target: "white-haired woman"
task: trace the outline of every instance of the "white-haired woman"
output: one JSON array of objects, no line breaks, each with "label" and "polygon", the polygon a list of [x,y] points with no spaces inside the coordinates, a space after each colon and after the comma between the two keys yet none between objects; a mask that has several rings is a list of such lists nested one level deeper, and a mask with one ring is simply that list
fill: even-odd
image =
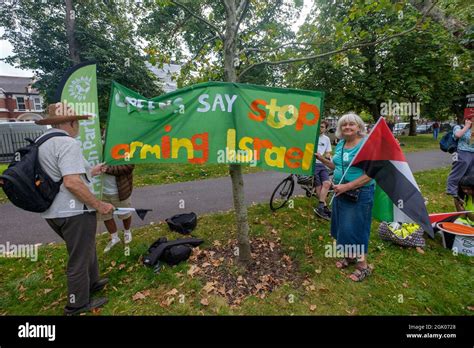
[{"label": "white-haired woman", "polygon": [[342,116],[337,122],[336,137],[342,140],[337,144],[332,161],[317,155],[316,157],[327,166],[334,170],[334,191],[336,195],[333,202],[331,221],[331,234],[336,240],[338,245],[343,247],[345,257],[341,260],[336,262],[336,268],[345,268],[354,263],[356,268],[350,277],[353,281],[361,281],[371,274],[372,270],[367,262],[367,256],[372,217],[372,211],[375,181],[366,175],[362,169],[348,166],[365,141],[366,136],[365,125],[361,118],[356,113],[349,113]]}]

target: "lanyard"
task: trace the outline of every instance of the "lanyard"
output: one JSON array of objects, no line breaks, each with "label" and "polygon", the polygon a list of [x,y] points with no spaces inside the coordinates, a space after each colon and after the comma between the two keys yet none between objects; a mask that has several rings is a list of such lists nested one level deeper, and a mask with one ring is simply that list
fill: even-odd
[{"label": "lanyard", "polygon": [[344,148],[346,141],[345,143],[345,139],[344,142],[342,146],[341,161],[342,169],[342,173],[346,172],[345,171],[344,166]]}]

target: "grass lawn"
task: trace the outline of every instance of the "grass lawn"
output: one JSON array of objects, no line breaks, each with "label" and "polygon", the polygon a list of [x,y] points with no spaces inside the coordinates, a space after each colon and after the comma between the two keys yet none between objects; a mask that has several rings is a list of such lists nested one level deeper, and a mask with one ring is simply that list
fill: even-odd
[{"label": "grass lawn", "polygon": [[441,151],[439,147],[439,142],[441,138],[444,133],[438,136],[438,140],[435,140],[431,134],[419,134],[416,136],[403,136],[399,137],[400,144],[405,144],[401,147],[404,153],[416,152],[421,151],[437,150]]},{"label": "grass lawn", "polygon": [[[208,164],[204,165],[186,164],[141,164],[135,166],[134,177],[134,185],[138,187],[150,185],[170,184],[171,183],[200,180],[204,179],[220,177],[229,175],[229,166],[224,164]],[[244,174],[262,171],[260,167],[243,166],[243,172]]]},{"label": "grass lawn", "polygon": [[[140,259],[152,242],[162,235],[175,240],[178,235],[169,233],[166,223],[157,223],[135,230],[129,257],[118,247],[105,256],[102,252],[108,237],[104,235],[98,236],[98,254],[101,273],[111,279],[104,293],[109,297],[109,303],[99,313],[106,315],[209,315],[216,314],[251,315],[472,315],[474,304],[474,279],[472,275],[474,259],[461,255],[456,256],[450,251],[442,248],[440,240],[428,240],[423,254],[412,248],[403,248],[380,240],[376,231],[378,223],[373,224],[368,260],[375,266],[374,274],[362,283],[353,283],[347,276],[347,271],[337,270],[334,265],[336,259],[324,257],[325,247],[333,242],[328,234],[329,223],[315,218],[311,208],[313,202],[305,198],[296,198],[293,209],[287,208],[272,214],[266,204],[249,207],[250,234],[252,238],[261,237],[280,242],[284,251],[297,265],[298,273],[305,281],[299,285],[288,283],[278,287],[263,298],[249,297],[238,306],[230,307],[223,297],[207,293],[204,279],[188,274],[190,261],[174,267],[167,267],[158,274],[154,274],[152,269],[143,267]],[[66,296],[66,280],[64,272],[67,258],[64,244],[40,246],[38,262],[25,259],[0,259],[0,315],[61,315]],[[200,247],[205,250],[220,242],[223,246],[230,238],[235,238],[234,215],[230,212],[200,216],[195,235],[207,241]],[[428,212],[452,211],[451,203],[442,192],[449,168],[416,173],[417,182],[428,201]]]}]

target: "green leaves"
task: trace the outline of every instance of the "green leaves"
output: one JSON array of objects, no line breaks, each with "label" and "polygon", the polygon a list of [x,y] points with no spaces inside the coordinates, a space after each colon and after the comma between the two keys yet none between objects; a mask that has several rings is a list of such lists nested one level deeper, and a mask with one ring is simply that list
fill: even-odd
[{"label": "green leaves", "polygon": [[[138,48],[134,24],[129,15],[137,16],[140,12],[140,7],[126,8],[114,2],[96,2],[88,1],[75,3],[74,12],[76,22],[75,37],[78,43],[81,61],[90,60],[96,60],[98,68],[99,105],[100,117],[105,119],[107,113],[110,82],[115,80],[139,91],[145,94],[155,95],[161,92],[154,82],[156,78],[148,70],[145,65],[144,53]],[[66,69],[72,65],[69,58],[65,24],[65,5],[61,2],[33,2],[25,1],[20,8],[16,9],[6,4],[0,8],[0,25],[5,28],[4,38],[13,44],[13,55],[5,60],[10,63],[20,60],[20,67],[37,70],[39,79],[36,85],[39,89],[45,91],[47,102],[51,101],[58,83]],[[23,29],[18,31],[17,24]],[[16,23],[11,20],[16,17]]]}]

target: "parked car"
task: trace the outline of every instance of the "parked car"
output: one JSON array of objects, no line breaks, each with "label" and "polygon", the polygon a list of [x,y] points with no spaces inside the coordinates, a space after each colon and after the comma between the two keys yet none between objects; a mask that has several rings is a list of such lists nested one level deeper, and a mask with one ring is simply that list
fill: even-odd
[{"label": "parked car", "polygon": [[440,126],[440,132],[447,132],[451,130],[456,124],[457,123],[442,123]]},{"label": "parked car", "polygon": [[33,140],[44,133],[51,126],[43,126],[37,125],[33,122],[5,122],[0,124],[0,162],[10,162],[13,158],[15,151],[22,147],[26,146],[28,143],[24,138],[30,138]]},{"label": "parked car", "polygon": [[410,123],[406,122],[402,123],[399,123],[395,124],[393,131],[393,134],[396,136],[407,136],[409,133],[410,127]]},{"label": "parked car", "polygon": [[428,134],[433,132],[433,130],[432,125],[428,125],[422,124],[424,125],[418,125],[416,128],[417,135],[418,134]]}]

